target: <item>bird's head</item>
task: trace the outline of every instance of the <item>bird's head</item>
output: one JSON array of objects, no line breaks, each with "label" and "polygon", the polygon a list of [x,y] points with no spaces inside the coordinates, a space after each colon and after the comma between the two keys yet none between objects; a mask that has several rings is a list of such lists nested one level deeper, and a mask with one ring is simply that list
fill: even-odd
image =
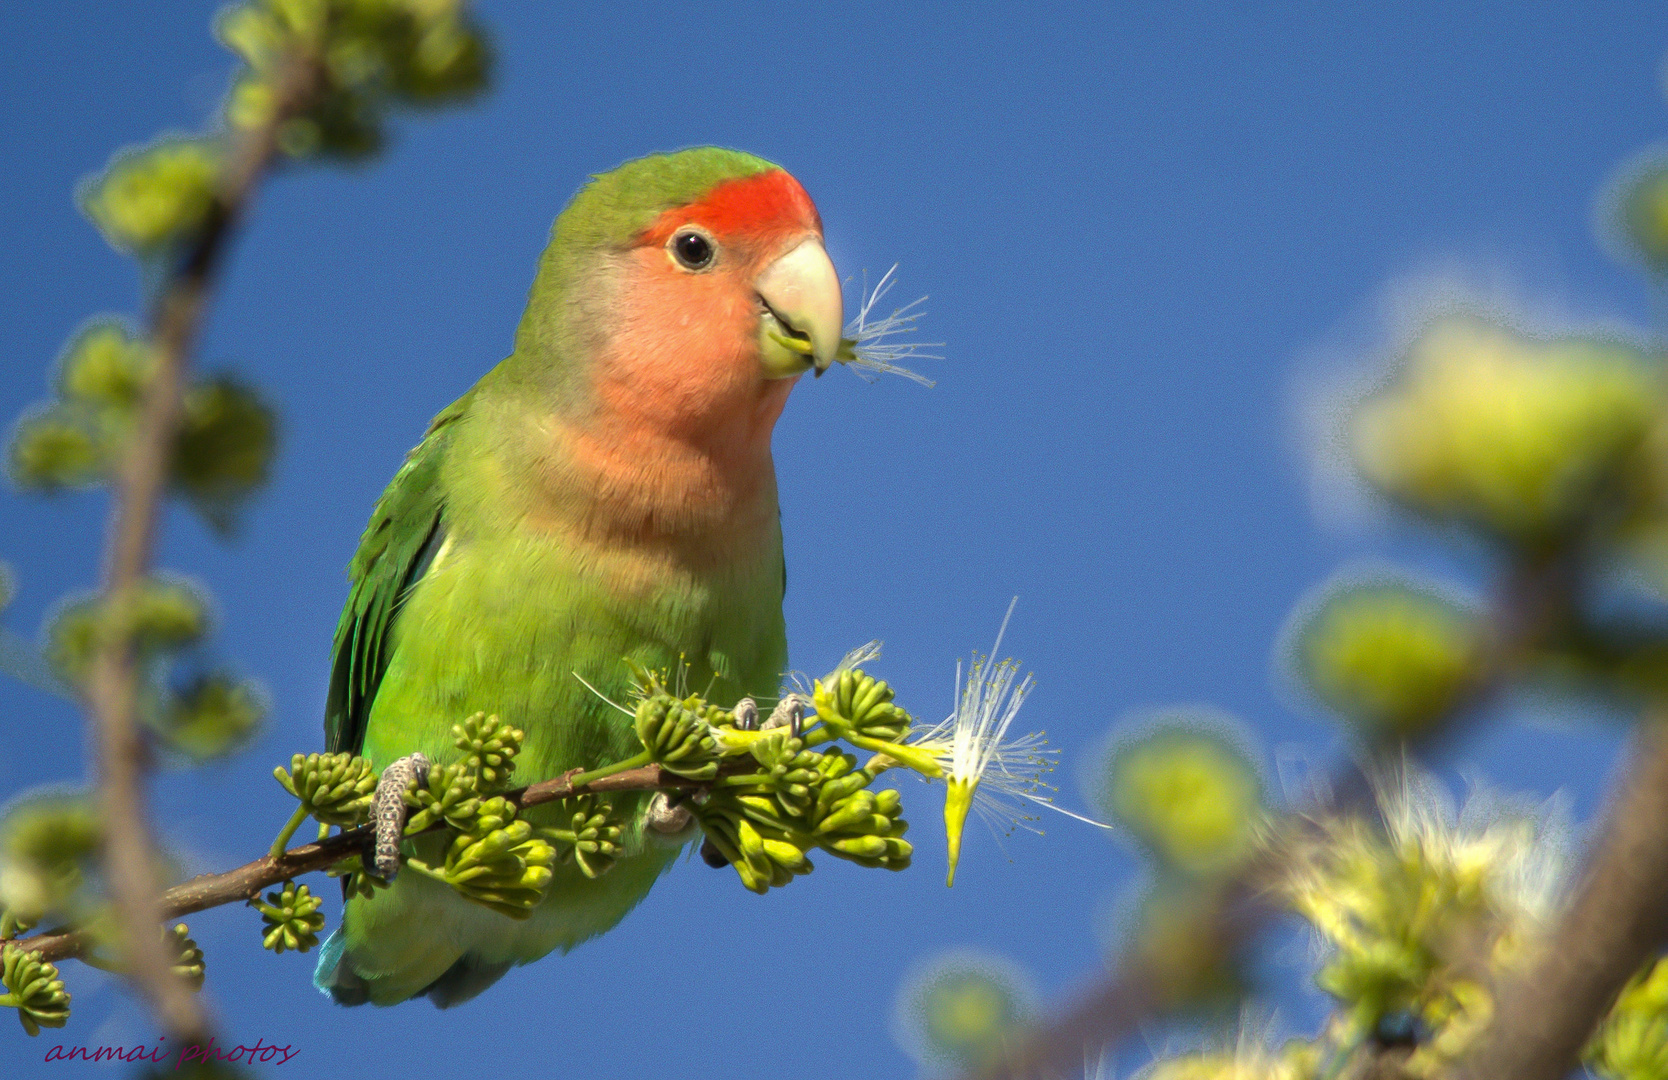
[{"label": "bird's head", "polygon": [[768,429],[796,376],[828,368],[841,348],[842,302],[840,282],[823,245],[820,217],[801,184],[781,168],[749,154],[715,148],[700,148],[638,159],[592,179],[557,220],[517,341],[517,352],[564,372],[571,391],[623,413],[684,429],[749,412]]}]

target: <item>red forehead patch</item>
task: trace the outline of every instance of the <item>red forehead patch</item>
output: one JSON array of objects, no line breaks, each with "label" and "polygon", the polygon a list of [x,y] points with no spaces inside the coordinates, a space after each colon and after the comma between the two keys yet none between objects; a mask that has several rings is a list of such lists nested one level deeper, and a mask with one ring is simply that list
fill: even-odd
[{"label": "red forehead patch", "polygon": [[665,243],[676,229],[686,224],[697,224],[720,238],[739,236],[758,236],[812,229],[821,230],[820,218],[812,201],[797,180],[781,169],[720,182],[702,199],[694,203],[665,211],[640,235],[640,243],[653,246]]}]

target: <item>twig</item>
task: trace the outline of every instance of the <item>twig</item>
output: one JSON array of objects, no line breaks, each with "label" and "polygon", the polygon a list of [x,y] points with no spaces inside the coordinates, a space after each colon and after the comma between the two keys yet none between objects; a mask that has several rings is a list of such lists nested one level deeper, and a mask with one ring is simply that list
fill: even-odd
[{"label": "twig", "polygon": [[[155,903],[153,924],[206,909],[249,900],[259,894],[261,890],[302,875],[324,870],[351,856],[364,854],[374,841],[374,827],[364,826],[288,850],[277,859],[269,854],[230,871],[196,877],[165,891]],[[659,765],[649,765],[596,779],[588,784],[574,785],[572,779],[579,770],[504,795],[520,809],[585,793],[696,789],[706,785],[662,771]],[[45,932],[16,942],[21,947],[37,951],[44,959],[54,961],[79,955],[94,942],[85,932],[66,929]],[[446,828],[442,822],[425,831],[435,831]]]},{"label": "twig", "polygon": [[1501,987],[1494,1019],[1475,1053],[1454,1072],[1461,1078],[1510,1078],[1514,1080],[1558,1080],[1574,1069],[1581,1049],[1629,977],[1668,940],[1668,838],[1668,733],[1662,717],[1647,716],[1640,726],[1604,830],[1571,905],[1535,965]]},{"label": "twig", "polygon": [[197,998],[170,970],[170,961],[156,932],[158,909],[154,872],[155,850],[145,812],[144,781],[148,761],[145,739],[136,719],[139,671],[128,613],[151,564],[154,540],[182,414],[185,377],[200,328],[206,299],[230,238],[274,156],[280,125],[307,108],[319,89],[321,76],[315,60],[297,55],[286,65],[278,87],[278,103],[269,120],[235,140],[219,190],[200,230],[154,304],[151,333],[156,365],[143,397],[137,423],[116,479],[107,545],[103,602],[109,621],[92,664],[87,703],[94,723],[100,805],[105,826],[104,863],[130,978],[172,1033],[193,1038],[204,1034],[208,1022]]}]

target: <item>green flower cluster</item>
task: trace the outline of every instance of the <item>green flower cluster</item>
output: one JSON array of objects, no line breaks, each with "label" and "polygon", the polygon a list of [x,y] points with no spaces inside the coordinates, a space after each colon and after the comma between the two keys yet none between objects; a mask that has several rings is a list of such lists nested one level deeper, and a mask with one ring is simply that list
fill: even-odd
[{"label": "green flower cluster", "polygon": [[261,913],[263,924],[263,947],[279,955],[287,949],[303,953],[318,945],[317,933],[326,925],[322,909],[322,899],[310,893],[308,886],[286,882],[280,891],[267,894],[264,903],[257,898],[248,902]]},{"label": "green flower cluster", "polygon": [[883,767],[858,768],[855,757],[843,753],[806,750],[806,741],[778,728],[748,742],[746,750],[758,771],[734,773],[693,803],[694,812],[708,838],[737,871],[745,887],[760,894],[815,869],[806,854],[815,847],[864,866],[901,870],[909,865],[913,847],[902,838],[909,825],[902,819],[900,793],[890,789],[877,793],[867,790]]},{"label": "green flower cluster", "polygon": [[457,761],[429,769],[425,783],[407,792],[406,803],[415,811],[406,823],[406,835],[419,834],[441,820],[454,829],[464,832],[474,829],[485,798],[505,787],[524,739],[524,732],[494,716],[477,712],[461,724],[453,726],[454,747],[464,755]]},{"label": "green flower cluster", "polygon": [[[910,731],[912,720],[908,713],[894,703],[894,692],[887,682],[873,678],[857,667],[836,672],[824,680],[818,680],[813,689],[812,700],[818,720],[834,735],[861,748],[880,753],[889,753],[902,747]],[[917,755],[906,753],[900,760],[907,761]]]},{"label": "green flower cluster", "polygon": [[542,897],[553,876],[552,869],[557,857],[556,848],[527,821],[518,819],[515,806],[500,795],[480,800],[468,828],[457,833],[448,844],[439,867],[413,855],[407,858],[406,865],[447,884],[465,897],[515,919],[526,919]]},{"label": "green flower cluster", "polygon": [[0,982],[8,992],[0,997],[0,1006],[17,1008],[20,1022],[29,1036],[37,1036],[42,1027],[63,1028],[69,1018],[71,998],[55,966],[42,960],[31,950],[7,943],[0,950]]},{"label": "green flower cluster", "polygon": [[348,827],[364,824],[368,817],[377,779],[367,759],[345,753],[315,754],[293,755],[289,771],[280,766],[274,770],[274,776],[281,786],[300,801],[304,810],[321,824]]},{"label": "green flower cluster", "polygon": [[555,845],[560,860],[573,863],[587,878],[595,879],[611,868],[621,852],[623,827],[613,819],[611,805],[593,796],[579,796],[560,801],[560,819],[567,825],[540,829],[540,836]]},{"label": "green flower cluster", "polygon": [[634,715],[634,727],[649,759],[670,773],[694,780],[711,780],[717,775],[721,750],[712,725],[701,713],[702,701],[697,696],[680,700],[663,691],[652,693],[640,702]]},{"label": "green flower cluster", "polygon": [[271,846],[271,857],[279,858],[296,830],[309,814],[323,827],[336,826],[347,828],[363,824],[368,820],[378,779],[367,759],[346,753],[298,755],[292,755],[290,768],[276,767],[273,774],[278,783],[299,800],[298,806]]}]

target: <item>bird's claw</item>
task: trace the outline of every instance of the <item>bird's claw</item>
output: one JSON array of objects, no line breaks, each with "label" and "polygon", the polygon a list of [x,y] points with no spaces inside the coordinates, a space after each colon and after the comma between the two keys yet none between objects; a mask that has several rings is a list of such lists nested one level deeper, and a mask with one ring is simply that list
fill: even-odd
[{"label": "bird's claw", "polygon": [[391,881],[398,872],[400,864],[400,845],[408,815],[405,800],[405,792],[414,785],[425,784],[431,763],[424,754],[415,753],[394,761],[380,774],[373,798],[372,812],[375,826],[374,869],[378,877]]},{"label": "bird's claw", "polygon": [[804,696],[796,693],[789,693],[782,698],[762,725],[762,729],[772,729],[787,726],[792,738],[799,738],[801,734],[806,704]]},{"label": "bird's claw", "polygon": [[744,697],[737,703],[732,711],[735,718],[735,726],[738,730],[747,731],[755,731],[759,729],[758,706],[752,697]]}]

